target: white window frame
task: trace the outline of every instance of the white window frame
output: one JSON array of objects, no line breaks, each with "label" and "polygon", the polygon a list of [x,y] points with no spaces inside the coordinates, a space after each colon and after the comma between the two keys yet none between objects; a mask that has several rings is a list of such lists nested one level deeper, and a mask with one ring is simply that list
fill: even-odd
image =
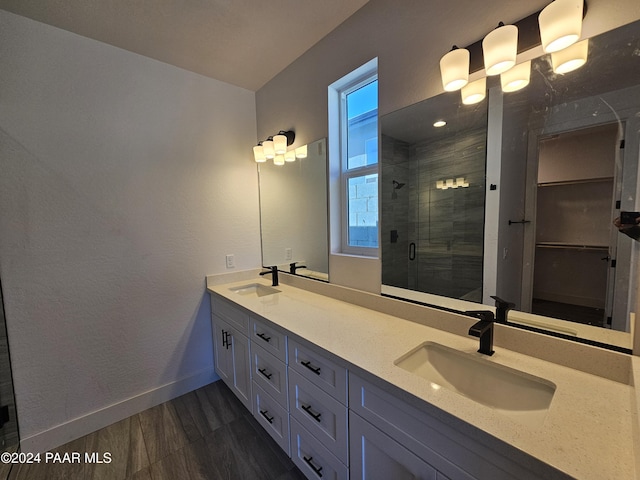
[{"label": "white window frame", "polygon": [[[333,253],[339,253],[369,257],[379,257],[380,232],[378,227],[378,247],[352,246],[348,244],[349,237],[348,186],[349,179],[366,175],[377,174],[379,179],[379,158],[375,164],[348,169],[347,144],[346,99],[348,94],[378,79],[376,58],[367,63],[336,82],[329,87],[329,128],[330,148],[329,153],[330,165],[331,227],[331,249]],[[379,157],[379,121],[377,137]]]}]

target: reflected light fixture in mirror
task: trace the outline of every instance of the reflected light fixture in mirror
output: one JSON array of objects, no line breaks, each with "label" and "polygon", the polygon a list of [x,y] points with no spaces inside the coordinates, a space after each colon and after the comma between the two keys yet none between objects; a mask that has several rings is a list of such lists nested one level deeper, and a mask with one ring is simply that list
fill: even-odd
[{"label": "reflected light fixture in mirror", "polygon": [[482,101],[486,96],[486,77],[483,77],[473,82],[469,83],[461,89],[462,103],[466,105],[470,105],[478,103]]},{"label": "reflected light fixture in mirror", "polygon": [[501,86],[503,92],[515,92],[525,87],[530,83],[531,61],[528,61],[518,65],[501,74]]},{"label": "reflected light fixture in mirror", "polygon": [[584,1],[582,0],[555,0],[541,11],[539,18],[539,24],[542,47],[545,53],[553,53],[564,49],[577,42],[581,35]]},{"label": "reflected light fixture in mirror", "polygon": [[444,127],[447,123],[446,121],[442,120],[437,120],[437,121],[433,123],[433,126],[437,128],[439,128]]},{"label": "reflected light fixture in mirror", "polygon": [[487,35],[482,42],[482,47],[486,74],[490,76],[501,74],[514,66],[516,62],[518,39],[518,28],[514,25],[504,25],[501,21],[499,26]]},{"label": "reflected light fixture in mirror", "polygon": [[276,155],[273,160],[274,165],[281,166],[285,164],[285,157],[282,155]]},{"label": "reflected light fixture in mirror", "polygon": [[299,159],[307,158],[307,145],[303,145],[295,149],[295,157]]},{"label": "reflected light fixture in mirror", "polygon": [[454,45],[451,51],[442,57],[440,62],[441,75],[444,91],[455,91],[460,89],[468,83],[469,69],[469,63],[470,55],[468,50],[459,48]]},{"label": "reflected light fixture in mirror", "polygon": [[574,44],[567,48],[551,54],[552,64],[554,73],[563,74],[573,71],[581,67],[586,63],[588,55],[588,40],[584,40]]},{"label": "reflected light fixture in mirror", "polygon": [[290,150],[292,151],[289,151],[284,154],[284,158],[286,162],[292,162],[296,160],[295,150]]}]

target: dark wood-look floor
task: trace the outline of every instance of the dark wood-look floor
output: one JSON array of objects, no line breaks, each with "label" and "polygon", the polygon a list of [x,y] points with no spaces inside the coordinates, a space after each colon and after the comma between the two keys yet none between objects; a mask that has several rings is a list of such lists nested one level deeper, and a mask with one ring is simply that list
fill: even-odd
[{"label": "dark wood-look floor", "polygon": [[85,452],[103,454],[109,451],[112,459],[111,463],[96,464],[80,463],[14,465],[9,476],[11,480],[193,480],[217,479],[238,480],[268,479],[279,480],[304,480],[302,474],[242,405],[222,381],[218,381],[57,448],[55,452],[65,453],[80,452],[83,458]]},{"label": "dark wood-look floor", "polygon": [[532,313],[536,314],[584,324],[602,327],[604,326],[604,309],[595,308],[538,299],[532,299]]}]

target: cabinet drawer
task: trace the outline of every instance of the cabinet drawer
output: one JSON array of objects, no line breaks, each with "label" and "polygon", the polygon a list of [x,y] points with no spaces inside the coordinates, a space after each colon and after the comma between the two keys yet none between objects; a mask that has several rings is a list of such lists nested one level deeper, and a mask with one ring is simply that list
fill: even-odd
[{"label": "cabinet drawer", "polygon": [[293,461],[308,479],[337,480],[347,480],[348,476],[348,472],[347,468],[301,425],[293,417],[291,420],[291,457]]},{"label": "cabinet drawer", "polygon": [[287,363],[287,339],[286,335],[272,327],[257,319],[251,317],[251,327],[250,329],[252,342],[259,345],[283,362]]},{"label": "cabinet drawer", "polygon": [[404,479],[419,480],[437,480],[437,472],[433,467],[357,415],[352,413],[350,417],[351,457],[351,467],[350,472],[353,479],[375,478],[400,480]]},{"label": "cabinet drawer", "polygon": [[313,384],[296,372],[289,369],[289,401],[291,415],[295,418],[319,441],[344,464],[348,465],[347,410],[345,406]]},{"label": "cabinet drawer", "polygon": [[229,302],[215,295],[211,295],[211,309],[213,314],[228,322],[246,336],[249,334],[249,315]]},{"label": "cabinet drawer", "polygon": [[285,409],[276,401],[265,392],[258,384],[254,383],[253,388],[253,413],[256,419],[286,453],[290,456],[289,415]]},{"label": "cabinet drawer", "polygon": [[259,385],[286,409],[288,405],[287,373],[286,366],[283,362],[276,358],[254,342],[251,345],[252,367],[252,375],[253,381]]},{"label": "cabinet drawer", "polygon": [[327,393],[345,405],[348,405],[347,400],[347,372],[346,368],[341,367],[329,360],[315,348],[311,348],[289,339],[289,366],[313,383],[319,387],[322,391]]},{"label": "cabinet drawer", "polygon": [[448,478],[452,480],[471,480],[475,479],[498,480],[518,478],[520,480],[536,478],[532,473],[506,458],[497,454],[474,441],[469,441],[463,434],[430,415],[400,400],[388,392],[351,373],[349,385],[352,417],[354,412],[398,442],[437,470],[441,478]]}]

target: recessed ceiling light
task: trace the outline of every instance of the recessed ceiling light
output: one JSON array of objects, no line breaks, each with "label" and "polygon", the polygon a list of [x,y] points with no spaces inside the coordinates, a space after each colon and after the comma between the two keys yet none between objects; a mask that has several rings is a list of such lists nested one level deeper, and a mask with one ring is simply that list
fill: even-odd
[{"label": "recessed ceiling light", "polygon": [[443,120],[438,120],[432,125],[437,128],[445,126],[447,122]]}]

